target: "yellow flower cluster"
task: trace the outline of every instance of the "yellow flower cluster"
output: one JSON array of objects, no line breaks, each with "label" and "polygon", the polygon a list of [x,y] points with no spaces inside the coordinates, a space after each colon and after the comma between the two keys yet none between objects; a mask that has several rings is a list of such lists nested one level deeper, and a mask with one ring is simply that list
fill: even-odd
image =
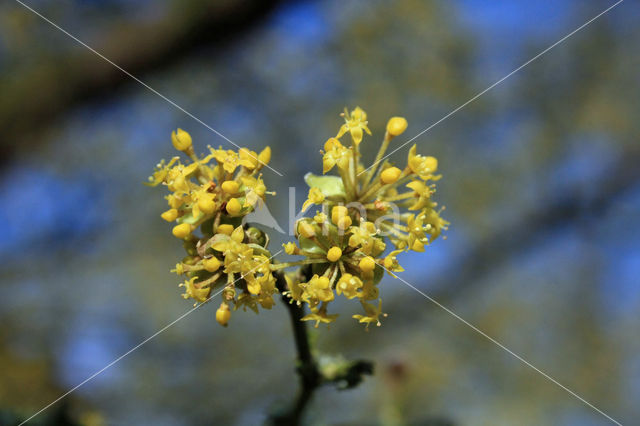
[{"label": "yellow flower cluster", "polygon": [[184,165],[178,156],[174,157],[167,163],[161,162],[149,180],[150,186],[165,185],[171,193],[165,197],[170,208],[160,215],[165,221],[177,223],[172,230],[174,236],[183,240],[187,255],[173,271],[188,278],[180,286],[185,287],[184,298],[191,298],[200,303],[207,301],[213,289],[221,287],[224,295],[222,304],[215,315],[219,323],[226,326],[231,314],[229,304],[258,311],[258,305],[269,310],[273,305],[273,294],[277,292],[271,268],[271,254],[266,248],[268,240],[264,234],[255,228],[243,229],[242,218],[253,210],[259,199],[263,199],[268,192],[259,172],[270,160],[271,152],[268,146],[259,154],[243,147],[237,151],[209,148],[209,154],[199,156],[195,154],[191,136],[181,129],[172,133],[172,143],[177,150],[186,154],[190,161]]},{"label": "yellow flower cluster", "polygon": [[[245,148],[234,151],[208,147],[209,153],[199,156],[195,154],[190,134],[180,129],[172,133],[173,146],[190,159],[184,164],[178,156],[159,164],[149,180],[150,186],[165,185],[171,193],[166,198],[170,208],[160,215],[166,221],[176,223],[171,233],[183,241],[187,255],[173,271],[185,276],[183,297],[203,303],[210,299],[217,288],[223,295],[223,301],[216,313],[216,320],[226,326],[233,310],[247,307],[257,312],[259,307],[270,309],[279,290],[293,303],[309,305],[310,313],[301,320],[329,324],[338,316],[327,312],[328,305],[338,296],[359,302],[365,312],[352,316],[362,323],[379,325],[383,316],[378,285],[385,271],[392,275],[403,270],[396,256],[408,250],[421,252],[447,229],[448,222],[440,216],[442,210],[433,199],[438,166],[436,158],[417,154],[415,145],[410,149],[405,167],[397,166],[384,159],[391,141],[407,129],[407,121],[401,117],[393,117],[388,121],[385,134],[373,164],[367,168],[362,164],[360,151],[365,133],[371,135],[366,114],[361,108],[342,114],[345,121],[335,136],[327,140],[322,151],[323,175],[308,174],[305,179],[310,189],[302,210],[321,204],[322,211],[298,221],[295,228],[297,241],[284,244],[284,251],[289,255],[303,256],[303,260],[288,262],[272,262],[272,255],[267,248],[269,237],[260,229],[243,227],[242,220],[268,192],[259,171],[270,161],[271,152],[268,147],[258,154]],[[300,267],[297,272],[284,274],[284,270],[293,266]],[[335,168],[339,176],[324,175]]]},{"label": "yellow flower cluster", "polygon": [[[390,142],[406,130],[408,121],[401,117],[392,117],[388,122],[386,132],[373,165],[367,168],[361,163],[360,147],[365,132],[370,135],[366,113],[358,107],[350,113],[345,110],[344,122],[336,136],[327,140],[323,153],[323,175],[336,166],[339,176],[323,176],[307,175],[306,180],[310,187],[309,195],[303,206],[305,210],[314,205],[323,205],[323,211],[317,213],[313,219],[305,218],[298,222],[296,227],[299,246],[289,242],[284,246],[287,254],[305,256],[306,260],[297,263],[309,265],[311,272],[306,282],[297,275],[288,275],[289,296],[298,303],[307,303],[312,313],[302,319],[328,323],[338,316],[327,314],[327,306],[337,295],[359,300],[365,313],[352,316],[363,323],[380,325],[381,301],[376,305],[370,302],[380,298],[377,286],[385,270],[392,275],[403,270],[397,259],[398,254],[410,250],[421,252],[447,228],[448,222],[440,217],[441,210],[432,199],[435,189],[435,182],[441,178],[436,174],[438,165],[436,157],[416,155],[416,145],[410,149],[406,166],[400,168],[383,159]],[[348,133],[352,143],[344,145],[340,139]]]}]

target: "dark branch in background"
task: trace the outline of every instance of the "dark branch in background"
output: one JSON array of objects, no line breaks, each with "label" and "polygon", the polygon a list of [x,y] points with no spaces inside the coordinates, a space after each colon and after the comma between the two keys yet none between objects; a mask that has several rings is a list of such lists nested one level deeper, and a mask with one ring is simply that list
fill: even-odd
[{"label": "dark branch in background", "polygon": [[[37,135],[57,118],[71,108],[85,102],[113,95],[116,90],[128,84],[138,84],[128,76],[42,20],[41,25],[49,26],[52,36],[77,47],[64,57],[54,56],[23,69],[17,69],[0,79],[0,126],[5,136],[0,139],[0,150],[3,162],[7,163],[8,155],[23,147],[31,148]],[[149,23],[130,22],[112,25],[113,30],[102,36],[100,42],[88,44],[118,65],[137,77],[143,77],[146,73],[174,65],[202,46],[220,50],[258,24],[284,0],[222,1],[176,1],[165,18]],[[82,40],[83,34],[73,34]]]},{"label": "dark branch in background", "polygon": [[430,284],[435,290],[428,292],[432,297],[445,305],[454,298],[468,294],[467,291],[481,282],[483,278],[513,257],[517,253],[529,247],[539,238],[544,238],[549,231],[569,223],[579,223],[580,219],[585,219],[602,216],[613,203],[640,183],[640,148],[636,148],[620,154],[619,158],[595,181],[582,182],[572,186],[565,192],[549,194],[549,198],[538,204],[538,208],[520,216],[510,223],[506,223],[498,227],[498,231],[487,236],[472,244],[470,248],[453,260],[450,268],[440,275],[440,278]]}]

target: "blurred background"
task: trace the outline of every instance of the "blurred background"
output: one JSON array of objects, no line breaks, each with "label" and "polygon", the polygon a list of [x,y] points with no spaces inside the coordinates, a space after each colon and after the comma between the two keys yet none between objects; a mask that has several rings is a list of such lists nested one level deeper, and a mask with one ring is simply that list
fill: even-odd
[{"label": "blurred background", "polygon": [[[438,240],[426,253],[403,256],[406,279],[622,423],[632,424],[640,419],[640,153],[639,4],[628,0],[416,140],[419,152],[439,157],[442,175],[437,196],[452,224],[445,240]],[[201,152],[209,144],[233,148],[225,141],[16,2],[9,0],[0,3],[0,254],[4,263],[0,271],[0,424],[14,424],[26,418],[191,308],[169,272],[183,251],[159,215],[164,209],[163,189],[142,186],[158,160],[174,155],[169,136],[177,126],[189,131]],[[271,165],[285,176],[264,170],[265,182],[279,193],[268,205],[283,227],[287,224],[289,186],[296,186],[298,208],[306,195],[303,174],[321,171],[320,145],[337,131],[344,106],[365,108],[374,136],[363,141],[365,156],[372,160],[389,116],[404,115],[410,123],[402,143],[614,3],[610,0],[506,1],[419,1],[63,0],[30,0],[26,3],[237,143],[258,150],[268,143],[274,150]],[[609,421],[399,281],[387,278],[380,284],[386,321],[367,332],[349,316],[360,307],[336,303],[338,321],[314,334],[321,351],[374,360],[377,372],[354,391],[337,392],[329,387],[318,392],[307,416],[308,424],[601,425]],[[194,312],[33,420],[32,424],[152,424],[156,425],[255,424],[292,399],[298,386],[292,364],[295,354],[287,315],[281,305],[260,314],[237,312],[226,330],[214,322],[215,302]],[[408,146],[393,157],[405,162]],[[274,235],[274,248],[288,237]]]}]

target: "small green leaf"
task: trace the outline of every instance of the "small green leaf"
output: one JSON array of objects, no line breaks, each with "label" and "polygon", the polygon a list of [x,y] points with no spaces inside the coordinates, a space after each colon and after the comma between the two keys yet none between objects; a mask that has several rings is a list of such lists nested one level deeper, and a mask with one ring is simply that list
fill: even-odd
[{"label": "small green leaf", "polygon": [[300,248],[304,251],[313,254],[326,254],[325,250],[316,244],[313,240],[300,236],[299,238]]},{"label": "small green leaf", "polygon": [[177,219],[177,221],[180,225],[181,223],[194,224],[202,216],[202,212],[200,216],[194,218],[191,212],[189,212],[189,213],[182,216]]},{"label": "small green leaf", "polygon": [[381,266],[377,265],[376,266],[374,270],[374,274],[373,281],[374,285],[376,285],[380,282],[384,275],[384,270]]},{"label": "small green leaf", "polygon": [[257,244],[253,243],[246,244],[253,249],[254,254],[258,255],[262,255],[265,256],[270,259],[272,256],[270,252],[263,247]]},{"label": "small green leaf", "polygon": [[342,197],[346,197],[345,189],[341,178],[337,176],[318,176],[308,172],[303,178],[309,187],[315,187],[319,188],[325,197],[333,197],[337,196]]}]

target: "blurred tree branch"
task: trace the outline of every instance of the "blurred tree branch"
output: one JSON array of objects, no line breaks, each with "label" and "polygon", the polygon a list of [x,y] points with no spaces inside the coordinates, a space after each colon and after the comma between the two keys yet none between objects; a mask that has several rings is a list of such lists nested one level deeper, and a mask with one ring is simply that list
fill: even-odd
[{"label": "blurred tree branch", "polygon": [[434,290],[429,293],[435,299],[445,304],[457,297],[464,297],[467,291],[481,282],[482,278],[513,257],[517,253],[531,246],[535,240],[555,228],[571,222],[578,223],[582,218],[597,217],[605,213],[613,202],[640,183],[640,148],[636,147],[621,153],[609,169],[600,175],[600,180],[575,184],[564,193],[549,194],[549,198],[546,202],[538,204],[536,208],[518,217],[509,223],[502,223],[497,232],[491,232],[471,245],[468,250],[456,256],[451,265],[432,285]]},{"label": "blurred tree branch", "polygon": [[[164,17],[149,23],[133,21],[113,23],[110,31],[101,37],[101,41],[91,46],[121,67],[137,77],[166,66],[172,66],[200,47],[222,47],[248,31],[257,24],[284,0],[263,0],[246,1],[234,0],[214,1],[190,0],[173,3],[173,8]],[[12,136],[0,139],[0,150],[6,163],[7,155],[24,145],[32,146],[39,132],[70,108],[82,103],[107,96],[126,84],[137,84],[127,75],[83,47],[79,46],[62,57],[53,53],[46,57],[41,58],[38,66],[29,65],[13,70],[0,78],[0,127],[5,135]],[[76,43],[51,27],[50,31],[67,43]],[[75,34],[82,40],[82,34]]]}]

